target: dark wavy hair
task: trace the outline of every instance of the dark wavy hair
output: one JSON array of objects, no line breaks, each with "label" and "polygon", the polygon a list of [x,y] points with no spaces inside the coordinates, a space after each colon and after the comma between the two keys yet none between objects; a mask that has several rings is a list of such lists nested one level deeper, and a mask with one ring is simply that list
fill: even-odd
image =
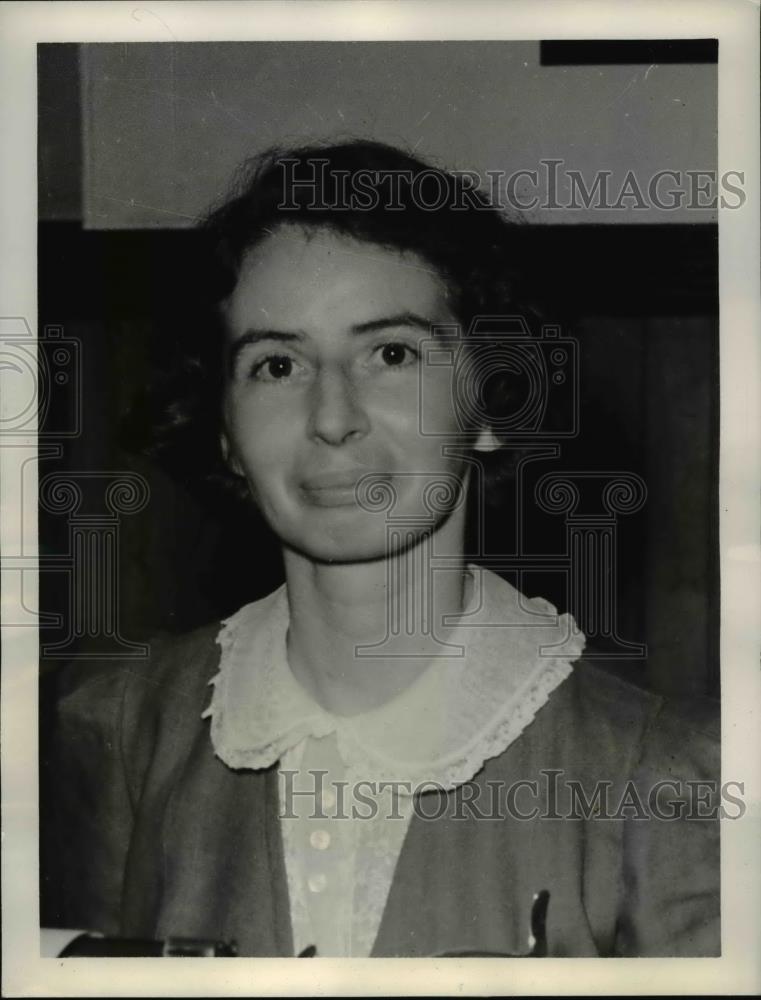
[{"label": "dark wavy hair", "polygon": [[[478,317],[515,316],[538,320],[540,311],[526,296],[515,243],[516,221],[506,219],[472,183],[472,177],[444,170],[391,146],[373,141],[356,140],[330,145],[313,145],[292,149],[272,149],[243,163],[227,196],[198,226],[204,247],[201,289],[193,289],[193,306],[179,326],[174,354],[158,390],[151,390],[151,436],[146,448],[186,481],[203,480],[231,486],[241,496],[246,486],[227,466],[221,453],[222,399],[225,378],[224,329],[220,307],[235,288],[246,254],[281,225],[322,229],[391,250],[414,253],[433,267],[446,283],[453,312],[466,332]],[[509,372],[503,371],[480,381],[478,410],[495,426],[515,406]],[[507,450],[485,457],[487,491],[512,472],[512,453]]]}]

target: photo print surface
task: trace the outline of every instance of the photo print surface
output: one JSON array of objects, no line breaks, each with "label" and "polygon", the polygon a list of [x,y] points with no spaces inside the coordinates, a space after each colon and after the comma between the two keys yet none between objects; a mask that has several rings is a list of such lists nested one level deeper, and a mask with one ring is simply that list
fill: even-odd
[{"label": "photo print surface", "polygon": [[[707,957],[720,955],[719,818],[742,813],[739,789],[720,782],[718,209],[743,206],[743,176],[718,169],[716,40],[653,41],[209,42],[38,44],[39,355],[44,391],[39,433],[41,926],[59,954],[369,957]],[[30,329],[8,331],[22,352]]]}]

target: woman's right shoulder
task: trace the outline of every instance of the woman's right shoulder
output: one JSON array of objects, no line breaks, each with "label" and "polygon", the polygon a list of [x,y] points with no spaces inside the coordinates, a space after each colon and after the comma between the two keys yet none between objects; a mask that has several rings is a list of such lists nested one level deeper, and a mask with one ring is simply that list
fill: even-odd
[{"label": "woman's right shoulder", "polygon": [[73,722],[90,727],[119,727],[124,721],[144,725],[167,720],[179,712],[185,718],[197,703],[199,716],[209,698],[209,682],[218,670],[220,650],[217,640],[221,623],[216,622],[181,635],[161,634],[148,641],[144,654],[138,656],[115,658],[84,658],[73,661],[63,668],[58,683],[58,717],[64,724]]}]

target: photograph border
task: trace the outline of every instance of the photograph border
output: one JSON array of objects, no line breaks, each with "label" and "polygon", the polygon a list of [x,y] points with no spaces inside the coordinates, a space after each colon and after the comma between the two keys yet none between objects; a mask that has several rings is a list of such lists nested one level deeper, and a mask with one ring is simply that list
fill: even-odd
[{"label": "photograph border", "polygon": [[[182,996],[538,994],[740,994],[761,991],[761,854],[761,676],[758,671],[761,595],[758,505],[761,445],[761,300],[759,296],[759,72],[758,2],[666,0],[584,2],[557,0],[458,3],[435,0],[254,0],[240,3],[5,3],[0,9],[0,133],[4,138],[0,172],[2,197],[0,265],[0,318],[21,317],[35,331],[37,318],[36,268],[37,172],[36,44],[41,42],[310,40],[719,38],[719,174],[734,168],[745,172],[747,200],[739,210],[719,210],[721,437],[720,472],[722,779],[744,782],[745,817],[722,825],[722,958],[578,960],[544,959],[541,966],[510,959],[320,959],[306,966],[292,959],[186,960],[180,967],[147,959],[39,959],[37,713],[38,638],[35,628],[2,627],[2,786],[3,996]],[[0,477],[2,551],[37,555],[37,481],[33,468],[22,484],[10,476]],[[29,572],[24,598],[37,607],[37,582]],[[12,382],[6,381],[9,390],[0,408],[13,413]],[[4,470],[14,465],[0,447]],[[3,615],[13,612],[3,590]],[[32,434],[23,446],[35,448]]]}]

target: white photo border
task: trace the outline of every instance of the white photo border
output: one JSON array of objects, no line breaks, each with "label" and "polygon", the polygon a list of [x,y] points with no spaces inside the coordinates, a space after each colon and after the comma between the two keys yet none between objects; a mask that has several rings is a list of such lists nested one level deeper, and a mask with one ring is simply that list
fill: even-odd
[{"label": "white photo border", "polygon": [[[719,38],[719,171],[744,170],[747,199],[741,209],[720,211],[720,325],[721,417],[720,505],[723,779],[743,780],[746,816],[722,826],[722,957],[718,959],[545,959],[541,964],[505,959],[324,959],[301,962],[292,959],[186,960],[182,964],[133,959],[39,959],[37,819],[37,638],[34,628],[3,628],[2,743],[3,996],[215,996],[288,995],[679,994],[754,993],[761,990],[761,851],[761,675],[758,670],[761,596],[759,545],[759,457],[761,453],[761,301],[759,297],[759,70],[758,3],[745,0],[646,0],[583,2],[576,0],[480,0],[466,4],[433,0],[280,0],[236,3],[4,3],[0,9],[0,192],[0,317],[21,316],[36,330],[36,122],[36,46],[39,42],[309,40]],[[20,484],[3,477],[1,539],[4,553],[23,543],[25,554],[36,554],[36,481],[22,498]],[[29,580],[27,597],[36,602],[36,581]],[[10,381],[2,407],[13,407]]]}]

